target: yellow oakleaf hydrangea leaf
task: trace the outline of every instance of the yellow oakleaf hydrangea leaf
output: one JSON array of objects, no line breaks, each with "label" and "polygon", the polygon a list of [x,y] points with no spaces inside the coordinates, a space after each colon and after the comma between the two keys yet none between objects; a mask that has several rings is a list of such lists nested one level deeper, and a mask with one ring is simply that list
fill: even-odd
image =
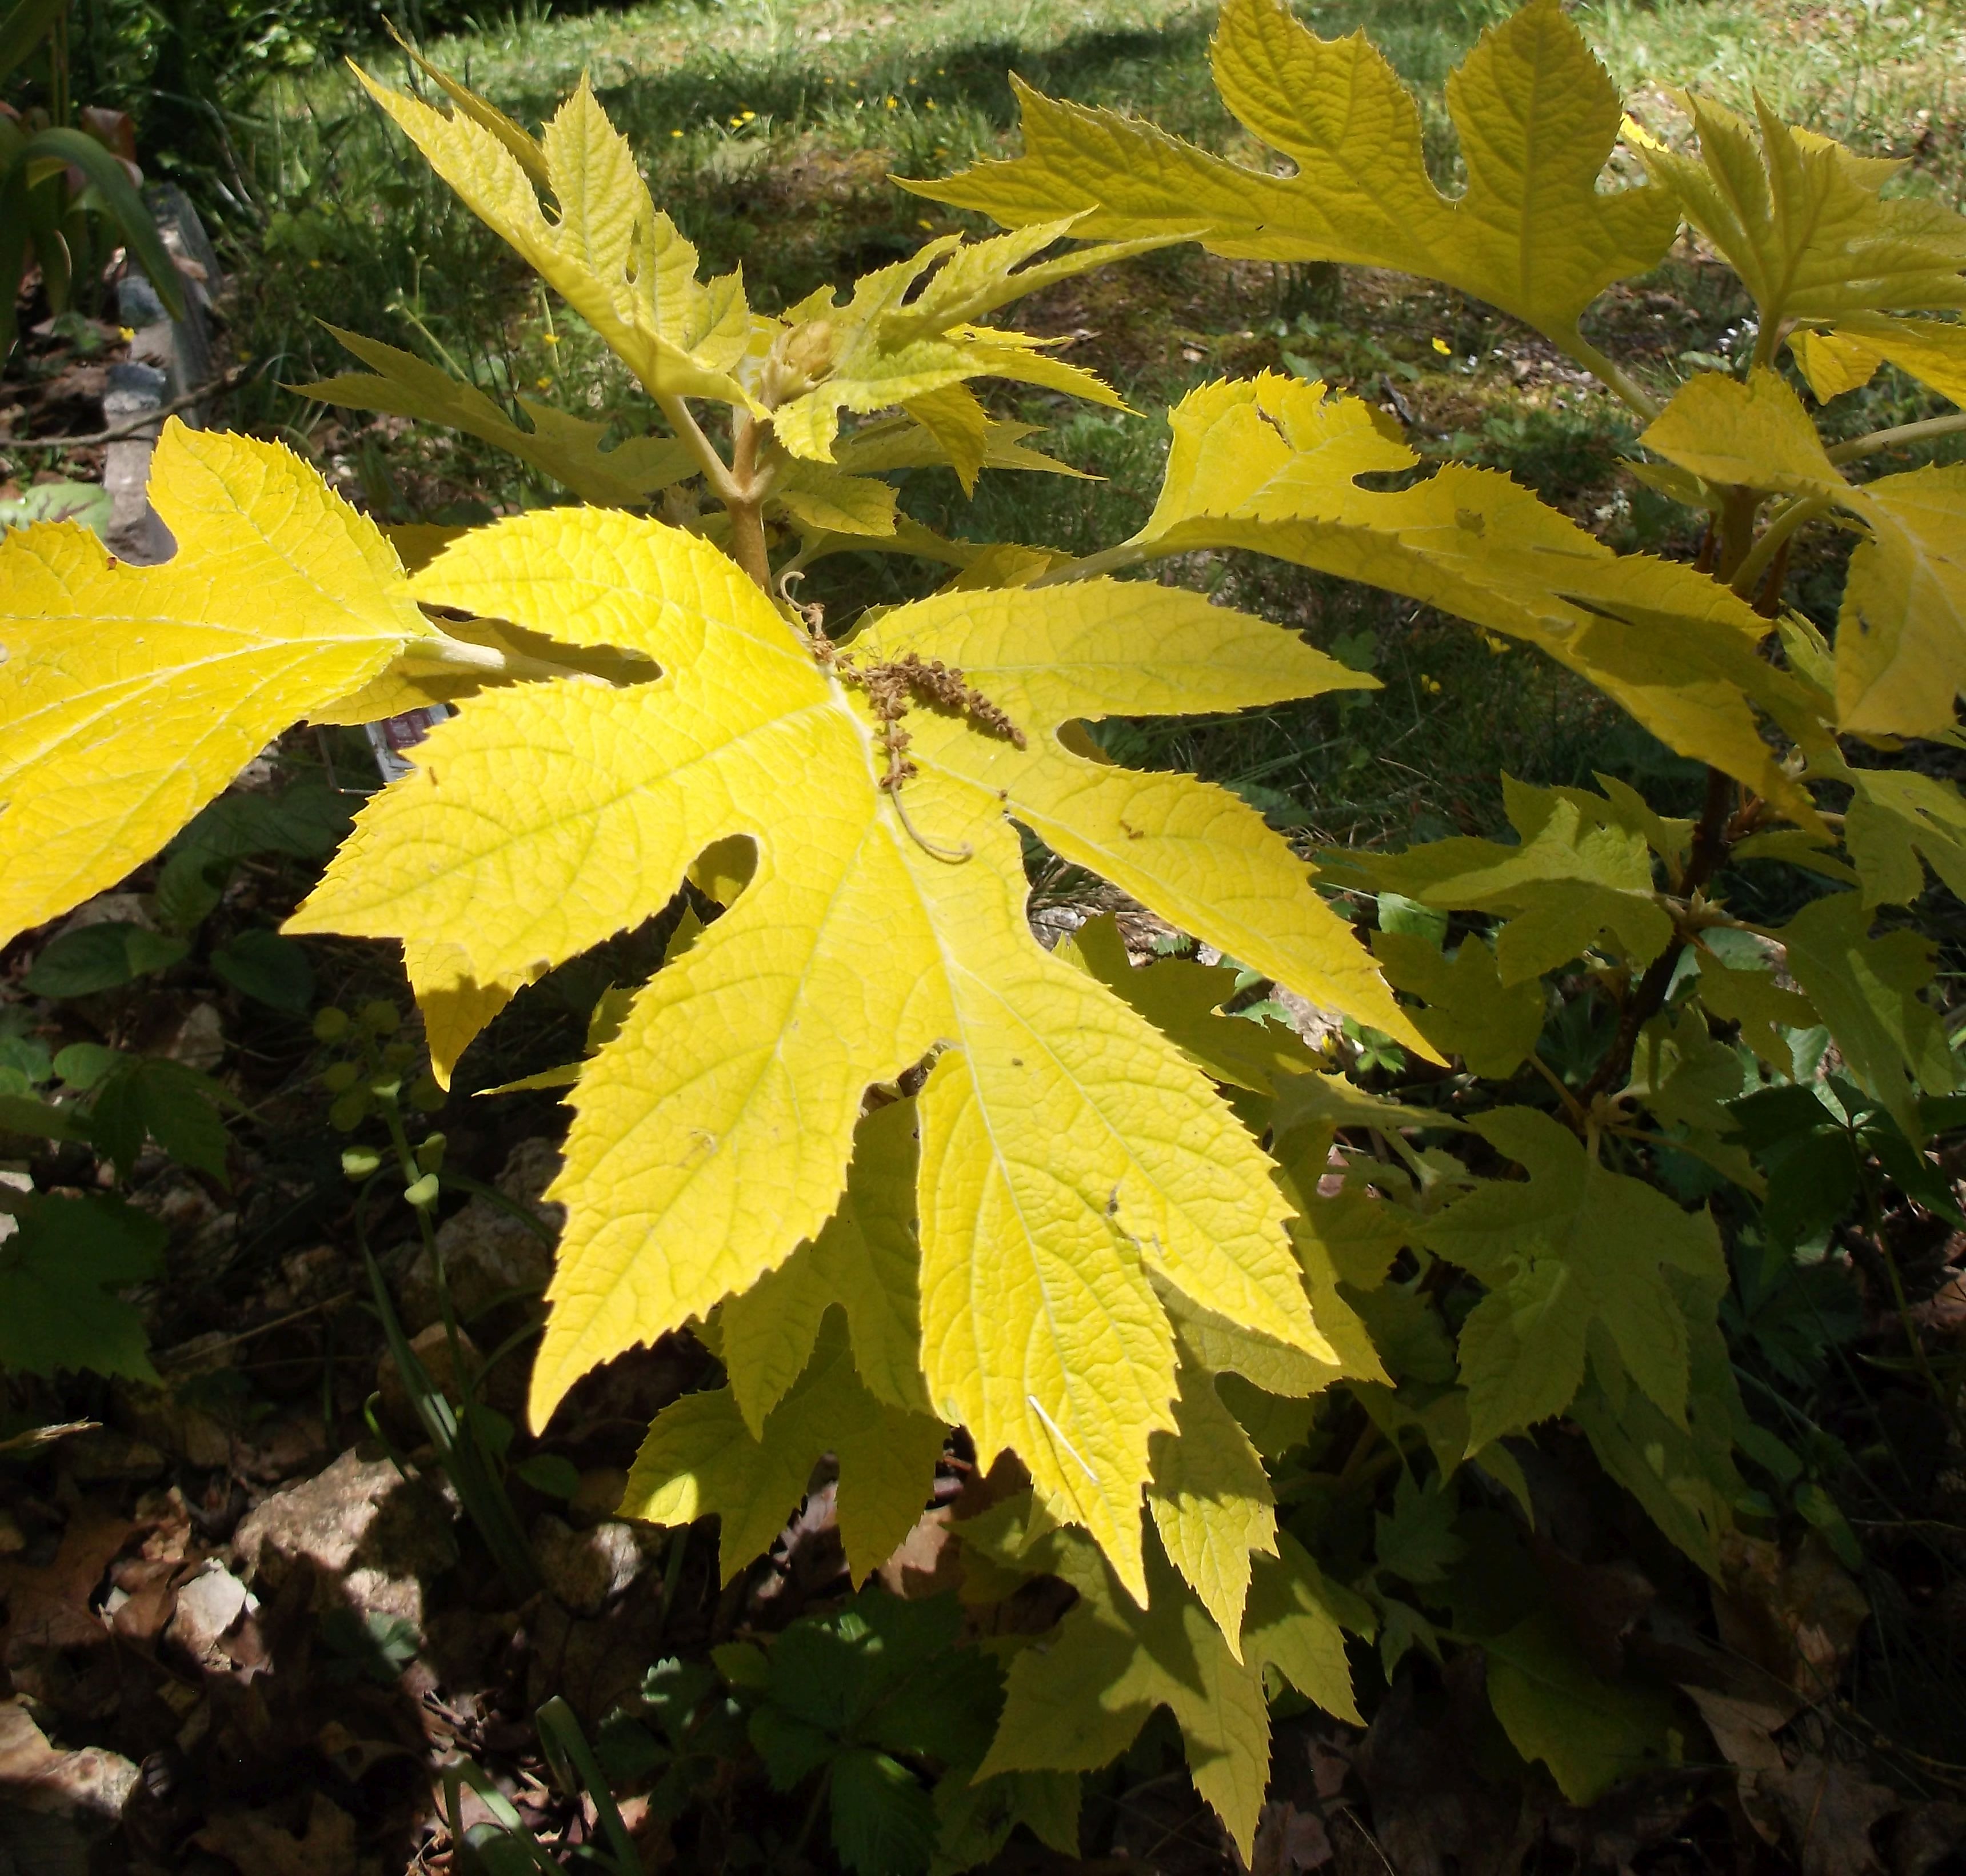
[{"label": "yellow oakleaf hydrangea leaf", "polygon": [[[1137,775],[1071,755],[1056,731],[1078,718],[1233,709],[1355,682],[1355,675],[1273,627],[1167,588],[1094,580],[1062,592],[951,593],[888,612],[844,653],[816,650],[713,547],[662,524],[591,510],[504,521],[454,544],[411,583],[427,602],[647,655],[663,676],[619,690],[573,680],[486,692],[419,746],[416,772],[375,798],[291,929],[461,943],[475,983],[490,985],[569,957],[660,909],[695,855],[736,836],[755,845],[756,872],[730,910],[641,992],[621,1033],[584,1067],[556,1197],[569,1207],[533,1401],[542,1417],[586,1367],[709,1310],[814,1238],[836,1205],[864,1090],[933,1058],[919,1102],[921,1333],[929,1401],[990,1455],[1014,1446],[1059,1515],[1085,1523],[1139,1591],[1141,1498],[1152,1433],[1172,1426],[1175,1355],[1150,1272],[1288,1346],[1327,1355],[1283,1226],[1289,1208],[1265,1159],[1197,1069],[1136,1013],[1030,936],[1017,822],[1179,924],[1288,987],[1423,1048],[1347,928],[1310,887],[1306,866],[1233,796],[1175,775]],[[910,698],[905,754],[874,699]]]},{"label": "yellow oakleaf hydrangea leaf", "polygon": [[633,1464],[621,1507],[624,1514],[660,1525],[687,1525],[707,1514],[720,1517],[720,1564],[725,1581],[769,1549],[803,1497],[818,1461],[830,1452],[840,1462],[836,1517],[849,1568],[857,1581],[887,1560],[917,1521],[930,1499],[945,1430],[933,1417],[897,1410],[876,1400],[862,1384],[853,1366],[844,1323],[837,1314],[830,1316],[808,1366],[754,1436],[727,1388],[685,1396],[659,1413]]},{"label": "yellow oakleaf hydrangea leaf", "polygon": [[877,1399],[897,1409],[926,1412],[929,1406],[920,1370],[919,1246],[914,1217],[917,1156],[916,1104],[906,1099],[877,1109],[860,1120],[842,1200],[815,1239],[722,1306],[722,1355],[740,1409],[754,1433],[807,1363],[828,1308],[844,1310],[861,1384]]},{"label": "yellow oakleaf hydrangea leaf", "polygon": [[1325,41],[1300,24],[1284,0],[1226,0],[1212,50],[1215,81],[1229,109],[1255,135],[1291,160],[1296,172],[1282,177],[1217,158],[1119,113],[1059,103],[1014,80],[1022,109],[1025,154],[1007,162],[986,162],[945,181],[906,186],[1017,227],[1081,212],[1080,234],[1117,238],[1206,226],[1203,244],[1223,256],[1290,261],[1326,260],[1398,270],[1448,283],[1575,347],[1577,317],[1611,282],[1649,269],[1664,254],[1678,226],[1678,207],[1666,189],[1600,189],[1599,179],[1620,134],[1622,106],[1607,73],[1555,0],[1537,0],[1487,32],[1447,85],[1447,98],[1468,179],[1464,192],[1448,198],[1428,175],[1416,104],[1382,54],[1360,34]]},{"label": "yellow oakleaf hydrangea leaf", "polygon": [[634,437],[604,448],[608,426],[569,415],[521,396],[517,401],[533,427],[521,430],[485,395],[408,352],[330,326],[327,330],[371,369],[294,387],[296,394],[341,405],[411,417],[463,431],[517,456],[588,501],[611,507],[639,504],[662,488],[695,472],[698,466],[691,450],[678,440]]},{"label": "yellow oakleaf hydrangea leaf", "polygon": [[1074,229],[1078,217],[1068,217],[967,246],[955,234],[933,240],[907,258],[859,279],[844,307],[824,288],[788,311],[788,358],[813,385],[787,384],[774,399],[773,431],[794,456],[831,463],[842,410],[865,414],[901,404],[972,485],[988,432],[981,415],[948,395],[972,376],[1001,376],[1123,408],[1119,397],[1091,373],[1049,356],[1043,340],[975,323],[985,313],[1052,282],[1182,239],[1166,234],[1083,248],[1046,263],[1033,257]]},{"label": "yellow oakleaf hydrangea leaf", "polygon": [[1167,1707],[1180,1727],[1193,1781],[1247,1861],[1270,1773],[1270,1734],[1264,1674],[1267,1666],[1334,1716],[1358,1723],[1343,1633],[1371,1634],[1372,1613],[1360,1597],[1328,1581],[1294,1539],[1280,1534],[1278,1556],[1255,1560],[1238,1660],[1223,1634],[1154,1543],[1146,1552],[1151,1597],[1144,1609],[1129,1601],[1110,1566],[1092,1546],[1067,1530],[1031,1539],[1027,1501],[1018,1500],[959,1527],[965,1549],[1016,1570],[1057,1575],[1080,1596],[1049,1642],[1022,1650],[1012,1662],[996,1737],[976,1776],[1039,1769],[1093,1770],[1123,1753],[1156,1708]]},{"label": "yellow oakleaf hydrangea leaf", "polygon": [[1494,951],[1479,937],[1465,938],[1450,959],[1426,940],[1415,934],[1380,930],[1372,939],[1372,949],[1394,988],[1423,999],[1426,1008],[1411,1013],[1415,1025],[1442,1053],[1459,1057],[1471,1072],[1485,1078],[1506,1079],[1520,1067],[1534,1049],[1545,1021],[1547,998],[1539,978],[1529,978],[1510,985],[1502,982]]},{"label": "yellow oakleaf hydrangea leaf", "polygon": [[1211,1373],[1183,1364],[1173,1434],[1156,1434],[1150,1448],[1154,1475],[1148,1493],[1148,1505],[1165,1552],[1218,1627],[1234,1658],[1242,1661],[1241,1634],[1254,1552],[1276,1555],[1277,1535],[1274,1494],[1259,1453],[1218,1393]]},{"label": "yellow oakleaf hydrangea leaf", "polygon": [[0,543],[0,712],[8,729],[0,762],[0,931],[7,936],[45,921],[116,882],[150,856],[285,727],[376,675],[405,645],[431,629],[400,588],[401,566],[376,527],[331,493],[317,474],[282,446],[189,429],[173,418],[162,432],[153,462],[153,503],[179,545],[176,559],[150,568],[114,562],[89,529],[65,522],[8,533]]},{"label": "yellow oakleaf hydrangea leaf", "polygon": [[1756,303],[1764,330],[1784,330],[1797,321],[1833,323],[1848,314],[1966,306],[1966,218],[1929,198],[1881,197],[1881,186],[1903,166],[1897,160],[1862,156],[1819,134],[1784,124],[1758,96],[1754,123],[1710,100],[1692,96],[1684,100],[1700,140],[1698,157],[1676,153],[1648,139],[1640,147],[1645,167],[1678,193],[1687,216],[1734,268]]},{"label": "yellow oakleaf hydrangea leaf", "polygon": [[1952,726],[1955,697],[1966,680],[1966,466],[1927,467],[1855,485],[1845,481],[1828,456],[1797,395],[1774,372],[1757,369],[1745,383],[1722,374],[1703,374],[1686,385],[1641,438],[1646,446],[1703,477],[1827,499],[1861,519],[1869,537],[1852,556],[1835,646],[1836,710],[1842,729],[1867,733],[1930,734]]},{"label": "yellow oakleaf hydrangea leaf", "polygon": [[366,89],[472,211],[504,240],[587,321],[653,395],[709,397],[748,408],[755,401],[731,372],[751,350],[756,330],[775,330],[777,321],[757,320],[749,311],[737,275],[699,282],[696,250],[653,204],[630,147],[608,121],[586,79],[546,126],[540,153],[558,215],[550,220],[542,206],[533,166],[523,163],[507,139],[464,110],[449,115],[358,74]]},{"label": "yellow oakleaf hydrangea leaf", "polygon": [[1504,1108],[1475,1117],[1471,1124],[1500,1152],[1526,1168],[1527,1181],[1489,1181],[1417,1227],[1417,1241],[1478,1277],[1489,1289],[1461,1330],[1461,1373],[1469,1394],[1468,1453],[1565,1410],[1584,1381],[1587,1350],[1607,1346],[1637,1387],[1674,1423],[1684,1426],[1688,1382],[1687,1326],[1680,1303],[1661,1273],[1667,1268],[1683,1271],[1717,1297],[1728,1281],[1717,1232],[1708,1214],[1686,1214],[1661,1191],[1600,1165],[1561,1123],[1531,1108]]},{"label": "yellow oakleaf hydrangea leaf", "polygon": [[1143,968],[1133,965],[1113,915],[1102,913],[1059,944],[1054,954],[1070,958],[1136,1009],[1217,1081],[1261,1094],[1273,1093],[1278,1075],[1315,1072],[1323,1065],[1294,1031],[1268,1020],[1222,1016],[1218,1007],[1238,991],[1237,972],[1223,965],[1206,966],[1186,959],[1163,959]]},{"label": "yellow oakleaf hydrangea leaf", "polygon": [[1966,405],[1966,325],[1951,322],[1856,314],[1845,316],[1832,329],[1798,328],[1790,337],[1790,343],[1816,397],[1823,402],[1868,382],[1880,364],[1888,362],[1957,405]]},{"label": "yellow oakleaf hydrangea leaf", "polygon": [[1503,473],[1452,463],[1404,491],[1362,488],[1358,475],[1416,467],[1419,459],[1363,401],[1267,372],[1252,380],[1203,385],[1169,413],[1174,437],[1162,495],[1145,527],[1101,559],[1112,566],[1207,546],[1237,546],[1404,594],[1538,647],[1611,696],[1671,748],[1735,775],[1806,827],[1819,824],[1806,795],[1784,770],[1763,737],[1758,718],[1770,715],[1798,740],[1815,735],[1822,701],[1794,676],[1773,669],[1755,650],[1768,624],[1725,586],[1690,567],[1642,555],[1620,556]]},{"label": "yellow oakleaf hydrangea leaf", "polygon": [[1848,771],[1854,791],[1845,816],[1845,840],[1862,884],[1864,904],[1910,904],[1926,889],[1922,859],[1956,895],[1966,894],[1966,803],[1956,785],[1910,769]]}]

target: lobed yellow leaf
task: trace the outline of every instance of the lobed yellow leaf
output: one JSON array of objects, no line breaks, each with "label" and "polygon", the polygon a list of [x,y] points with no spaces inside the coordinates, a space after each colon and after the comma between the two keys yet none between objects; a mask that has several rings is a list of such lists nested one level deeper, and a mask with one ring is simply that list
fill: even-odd
[{"label": "lobed yellow leaf", "polygon": [[1754,122],[1701,97],[1684,99],[1700,140],[1698,158],[1674,153],[1649,140],[1640,147],[1645,167],[1678,193],[1687,215],[1735,269],[1756,302],[1763,330],[1781,330],[1797,321],[1833,323],[1853,312],[1966,306],[1966,218],[1935,201],[1910,197],[1882,198],[1881,187],[1903,166],[1899,161],[1861,156],[1828,138],[1784,124],[1758,95]]},{"label": "lobed yellow leaf", "polygon": [[[1149,1439],[1172,1423],[1174,1340],[1149,1272],[1285,1346],[1333,1359],[1307,1302],[1270,1165],[1196,1068],[1136,1012],[1031,937],[1017,820],[1178,922],[1318,1001],[1407,1033],[1365,952],[1310,888],[1305,865],[1233,797],[1178,777],[1135,775],[1068,753],[1059,727],[1102,714],[1230,710],[1361,681],[1285,632],[1172,588],[1093,581],[1065,591],[953,593],[891,611],[827,663],[730,562],[703,541],[659,524],[590,510],[543,512],[497,524],[454,543],[411,583],[421,599],[649,657],[663,675],[626,689],[569,680],[485,693],[418,748],[415,772],[374,800],[292,928],[462,944],[474,984],[510,984],[659,910],[697,855],[748,843],[756,865],[730,909],[640,994],[622,1030],[584,1067],[557,1197],[569,1210],[533,1395],[540,1418],[585,1368],[747,1289],[835,1213],[864,1090],[933,1059],[919,1104],[922,1365],[936,1410],[967,1424],[985,1455],[1015,1447],[1057,1513],[1085,1523],[1137,1593]],[[955,666],[1023,740],[946,704],[910,711],[912,778],[891,788],[864,683],[907,657]]]},{"label": "lobed yellow leaf", "polygon": [[1678,207],[1665,188],[1600,189],[1600,177],[1620,132],[1621,105],[1607,75],[1555,0],[1536,0],[1487,31],[1448,83],[1448,107],[1458,135],[1468,184],[1458,197],[1443,195],[1427,172],[1418,112],[1411,95],[1364,34],[1325,41],[1301,25],[1284,0],[1226,0],[1212,50],[1216,82],[1229,109],[1255,135],[1291,159],[1296,172],[1281,177],[1215,157],[1120,114],[1056,102],[1013,80],[1023,112],[1025,154],[1007,162],[988,161],[946,181],[905,186],[1017,227],[1077,213],[1085,235],[1174,234],[1205,222],[1202,243],[1220,255],[1281,260],[1327,260],[1394,269],[1444,282],[1523,320],[1562,343],[1575,343],[1578,314],[1609,285],[1655,265],[1677,230]]},{"label": "lobed yellow leaf", "polygon": [[179,546],[176,559],[152,568],[113,562],[93,533],[74,523],[38,526],[0,540],[0,931],[8,937],[111,885],[150,855],[294,720],[366,683],[429,626],[400,588],[401,567],[375,526],[333,495],[314,471],[282,446],[189,429],[174,418],[166,424],[153,458],[153,501]]},{"label": "lobed yellow leaf", "polygon": [[750,350],[757,320],[749,312],[736,276],[705,285],[697,279],[698,254],[666,215],[655,210],[629,147],[609,123],[585,79],[547,125],[540,147],[558,218],[546,217],[532,176],[504,139],[462,111],[450,115],[379,85],[357,69],[363,85],[476,215],[510,244],[591,325],[653,395],[709,397],[763,413],[731,370]]},{"label": "lobed yellow leaf", "polygon": [[607,506],[633,506],[696,472],[698,463],[687,446],[675,439],[635,437],[604,448],[608,426],[575,417],[523,396],[517,400],[532,427],[523,430],[483,393],[408,352],[330,326],[337,339],[371,368],[368,372],[344,374],[292,388],[297,395],[349,407],[408,416],[466,432],[517,456],[589,501]]},{"label": "lobed yellow leaf", "polygon": [[1757,655],[1768,624],[1724,585],[1685,566],[1641,555],[1620,556],[1502,473],[1451,464],[1407,489],[1387,492],[1358,487],[1359,474],[1416,466],[1418,459],[1359,401],[1266,372],[1252,381],[1205,385],[1174,408],[1168,479],[1149,524],[1117,553],[1140,557],[1205,546],[1237,546],[1400,592],[1537,646],[1605,691],[1672,749],[1738,777],[1805,827],[1819,824],[1806,793],[1783,769],[1761,733],[1760,716],[1772,716],[1797,740],[1821,740],[1819,699]]},{"label": "lobed yellow leaf", "polygon": [[806,1493],[815,1465],[829,1452],[840,1462],[836,1517],[849,1568],[857,1581],[890,1557],[920,1518],[931,1492],[945,1430],[933,1418],[887,1407],[864,1389],[853,1368],[843,1324],[835,1314],[823,1329],[809,1365],[754,1436],[726,1388],[685,1396],[658,1415],[632,1466],[621,1508],[624,1514],[661,1525],[688,1525],[708,1514],[720,1517],[720,1564],[726,1582],[769,1548]]},{"label": "lobed yellow leaf", "polygon": [[[1861,519],[1869,537],[1852,556],[1835,647],[1835,714],[1842,729],[1861,733],[1932,734],[1953,724],[1954,698],[1966,679],[1966,467],[1929,467],[1853,485],[1832,464],[1797,395],[1772,370],[1757,369],[1745,382],[1719,374],[1703,374],[1684,386],[1641,440],[1681,466],[1713,479],[1826,498]],[[1806,743],[1806,724],[1791,718],[1784,725]]]}]

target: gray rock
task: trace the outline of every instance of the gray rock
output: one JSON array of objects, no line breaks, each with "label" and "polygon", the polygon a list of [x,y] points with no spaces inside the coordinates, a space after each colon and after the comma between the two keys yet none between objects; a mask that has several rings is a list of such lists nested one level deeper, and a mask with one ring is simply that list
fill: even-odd
[{"label": "gray rock", "polygon": [[257,1602],[241,1581],[214,1558],[176,1589],[174,1610],[166,1629],[167,1638],[202,1665],[220,1666],[227,1660],[221,1639],[249,1610],[256,1609]]},{"label": "gray rock", "polygon": [[276,1592],[298,1566],[311,1564],[317,1573],[314,1606],[321,1613],[345,1604],[362,1613],[395,1615],[421,1626],[426,1584],[456,1562],[453,1507],[429,1481],[417,1475],[405,1480],[388,1459],[366,1459],[351,1449],[314,1478],[276,1493],[242,1520],[234,1536],[234,1550],[246,1580],[268,1593]]},{"label": "gray rock", "polygon": [[[530,1534],[533,1549],[548,1589],[564,1607],[578,1614],[592,1616],[632,1586],[649,1565],[650,1554],[642,1534],[627,1522],[610,1521],[578,1531],[550,1513],[537,1520]],[[650,1529],[649,1538],[660,1536]]]}]

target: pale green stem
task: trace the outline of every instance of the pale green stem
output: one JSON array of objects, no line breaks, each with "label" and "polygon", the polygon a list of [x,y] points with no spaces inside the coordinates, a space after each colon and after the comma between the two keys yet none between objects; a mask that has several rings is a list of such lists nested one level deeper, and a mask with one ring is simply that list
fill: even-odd
[{"label": "pale green stem", "polygon": [[451,638],[440,632],[408,641],[397,662],[404,671],[447,671],[521,679],[586,678],[600,682],[589,673],[546,659]]},{"label": "pale green stem", "polygon": [[712,492],[725,504],[743,499],[746,493],[698,422],[685,401],[679,395],[655,393],[655,401],[678,438],[689,448]]},{"label": "pale green stem", "polygon": [[1966,411],[1956,411],[1950,414],[1871,433],[1828,449],[1829,459],[1839,465],[1860,459],[1879,450],[1919,443],[1966,430]]},{"label": "pale green stem", "polygon": [[1631,409],[1649,423],[1658,417],[1662,408],[1658,401],[1618,364],[1578,334],[1573,334],[1562,342],[1563,347],[1577,361],[1594,373]]},{"label": "pale green stem", "polygon": [[1172,551],[1152,542],[1123,542],[1101,552],[1057,567],[1028,582],[1030,588],[1042,588],[1067,584],[1126,569]]}]

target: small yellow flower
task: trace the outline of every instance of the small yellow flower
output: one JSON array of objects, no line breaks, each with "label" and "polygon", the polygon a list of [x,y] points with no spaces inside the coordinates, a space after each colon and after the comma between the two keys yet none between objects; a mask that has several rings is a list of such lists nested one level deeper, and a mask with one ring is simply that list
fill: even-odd
[{"label": "small yellow flower", "polygon": [[1437,695],[1441,693],[1442,687],[1437,679],[1426,674],[1422,673],[1419,680],[1422,688],[1430,695]]},{"label": "small yellow flower", "polygon": [[557,347],[561,341],[558,334],[549,332],[542,335],[543,343],[549,347]]},{"label": "small yellow flower", "polygon": [[938,108],[936,101],[932,98],[926,100],[926,108],[930,111],[934,111]]},{"label": "small yellow flower", "polygon": [[535,379],[537,388],[543,391],[550,390],[553,386],[553,380],[550,376],[543,376]]},{"label": "small yellow flower", "polygon": [[310,259],[308,264],[311,269],[321,269],[324,263],[318,258]]},{"label": "small yellow flower", "polygon": [[885,99],[885,108],[891,111],[898,108],[898,102],[896,97],[891,94]]},{"label": "small yellow flower", "polygon": [[672,138],[680,138],[683,137],[684,132],[681,128],[675,128],[671,131],[670,134]]},{"label": "small yellow flower", "polygon": [[748,123],[754,120],[758,114],[754,110],[746,109],[740,114],[739,121]]},{"label": "small yellow flower", "polygon": [[1443,356],[1450,355],[1452,349],[1447,341],[1437,335],[1431,341],[1433,348],[1436,353]]},{"label": "small yellow flower", "polygon": [[930,220],[924,218],[918,218],[917,227],[923,230],[933,231],[933,224]]},{"label": "small yellow flower", "polygon": [[133,343],[137,335],[134,329],[126,325],[118,327],[118,335],[120,340],[125,344]]}]

